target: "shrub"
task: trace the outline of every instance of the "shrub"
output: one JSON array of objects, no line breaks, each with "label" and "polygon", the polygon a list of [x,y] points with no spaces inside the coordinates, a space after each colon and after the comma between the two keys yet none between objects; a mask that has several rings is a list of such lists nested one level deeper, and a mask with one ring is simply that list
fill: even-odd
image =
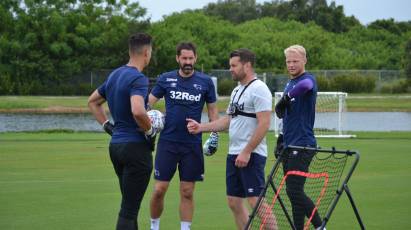
[{"label": "shrub", "polygon": [[81,83],[79,86],[79,87],[76,92],[76,95],[89,95],[96,89],[93,87],[88,83]]},{"label": "shrub", "polygon": [[408,85],[406,79],[402,79],[386,84],[382,85],[380,91],[382,93],[391,93],[389,94],[396,93],[406,93],[411,92],[411,86]]},{"label": "shrub", "polygon": [[232,90],[237,86],[237,83],[231,79],[225,78],[218,81],[217,89],[218,87],[218,94],[221,95],[231,95]]},{"label": "shrub", "polygon": [[58,93],[56,94],[61,95],[76,95],[75,93],[77,88],[79,88],[73,85],[69,84],[61,84],[58,88]]},{"label": "shrub", "polygon": [[327,77],[321,76],[317,77],[318,91],[339,91],[351,93],[369,93],[375,90],[376,82],[376,78],[372,76],[364,76],[353,74],[355,75],[341,75],[333,77],[325,78]]},{"label": "shrub", "polygon": [[327,91],[333,91],[330,86],[330,82],[326,77],[322,76],[317,76],[316,78],[318,89],[318,91],[326,92]]},{"label": "shrub", "polygon": [[366,76],[366,77],[358,75],[340,75],[342,76],[337,76],[332,79],[332,83],[330,84],[334,87],[333,88],[339,91],[342,91],[350,93],[368,93],[372,92],[375,88],[376,83],[376,79],[374,77]]},{"label": "shrub", "polygon": [[0,74],[0,95],[8,95],[13,94],[14,84],[14,83],[11,78],[10,75],[6,74],[2,74],[1,76]]}]

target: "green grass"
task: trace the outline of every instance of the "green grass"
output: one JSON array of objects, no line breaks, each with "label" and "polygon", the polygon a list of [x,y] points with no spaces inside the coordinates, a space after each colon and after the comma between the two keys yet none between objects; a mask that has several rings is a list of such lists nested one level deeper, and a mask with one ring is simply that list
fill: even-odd
[{"label": "green grass", "polygon": [[360,96],[352,95],[354,96],[349,95],[347,99],[347,110],[350,111],[390,111],[407,112],[411,112],[411,96],[403,96],[401,97],[384,95],[386,96]]},{"label": "green grass", "polygon": [[[66,108],[68,113],[73,111],[69,109],[80,109],[80,111],[88,111],[87,104],[87,97],[85,96],[64,97],[58,96],[54,97],[48,96],[0,96],[0,112],[6,112],[11,111],[16,112],[23,109],[37,109],[58,108],[62,109]],[[347,101],[347,105],[348,111],[396,111],[411,112],[411,95],[407,94],[398,95],[354,94],[349,94]],[[230,99],[226,97],[220,97],[216,104],[220,112],[224,112],[226,109]],[[160,100],[155,106],[155,109],[164,110],[164,100]]]},{"label": "green grass", "polygon": [[46,108],[60,106],[64,107],[83,108],[87,107],[87,97],[83,96],[66,96],[68,97],[60,96],[0,96],[0,109],[21,109],[42,108]]},{"label": "green grass", "polygon": [[[117,181],[107,152],[108,136],[102,133],[0,133],[0,229],[86,229],[114,229],[120,199]],[[407,229],[411,203],[409,196],[411,192],[411,177],[409,173],[411,158],[411,132],[373,133],[357,133],[358,139],[320,139],[319,144],[324,148],[335,146],[339,149],[354,149],[360,151],[361,157],[359,165],[349,183],[350,188],[365,224],[368,229]],[[192,229],[235,229],[231,213],[226,203],[225,190],[225,158],[228,144],[227,135],[223,133],[219,151],[215,156],[206,158],[206,174],[205,181],[196,185],[196,207]],[[166,196],[165,208],[161,221],[162,229],[179,229],[178,206],[178,176],[173,181]],[[344,193],[326,229],[358,229],[354,214],[350,207],[348,200]],[[139,218],[141,229],[149,229],[149,200],[152,189],[151,183],[143,201]],[[269,151],[272,152],[274,141],[273,133],[268,134]],[[268,172],[273,164],[274,158],[270,155],[266,168]]]}]

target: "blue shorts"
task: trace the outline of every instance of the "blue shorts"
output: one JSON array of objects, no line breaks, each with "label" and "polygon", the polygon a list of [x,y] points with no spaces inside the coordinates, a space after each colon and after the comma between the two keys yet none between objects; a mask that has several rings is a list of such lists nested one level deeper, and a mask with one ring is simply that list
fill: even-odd
[{"label": "blue shorts", "polygon": [[264,170],[266,162],[266,157],[264,157],[255,153],[252,153],[249,161],[247,166],[243,168],[239,168],[235,166],[235,161],[238,155],[228,155],[226,163],[226,192],[228,196],[243,197],[241,198],[259,196],[265,185],[265,181]]},{"label": "blue shorts", "polygon": [[204,160],[201,143],[185,143],[169,141],[160,139],[157,144],[157,150],[155,158],[154,175],[154,179],[162,181],[170,181],[173,177],[178,166],[180,181],[194,182],[195,181],[203,181],[204,173]]}]

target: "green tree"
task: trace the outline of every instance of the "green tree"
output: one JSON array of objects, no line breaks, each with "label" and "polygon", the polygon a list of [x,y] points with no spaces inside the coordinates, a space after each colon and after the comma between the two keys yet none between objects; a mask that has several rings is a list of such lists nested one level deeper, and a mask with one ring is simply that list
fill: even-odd
[{"label": "green tree", "polygon": [[222,18],[236,24],[255,19],[259,18],[259,14],[256,2],[255,0],[218,0],[218,3],[210,3],[202,9],[208,15]]},{"label": "green tree", "polygon": [[213,69],[228,69],[228,55],[233,49],[242,48],[248,48],[254,51],[257,57],[256,67],[259,72],[264,71],[285,72],[284,57],[283,50],[287,47],[294,44],[300,44],[306,47],[309,59],[307,69],[311,70],[322,69],[400,69],[404,52],[405,38],[411,34],[407,33],[400,36],[393,34],[386,30],[376,29],[358,26],[345,33],[332,33],[327,31],[313,22],[304,24],[296,21],[284,21],[273,18],[265,18],[253,20],[238,24],[233,24],[213,17],[209,17],[199,12],[186,12],[174,14],[151,26],[150,32],[156,39],[156,44],[154,48],[153,61],[149,68],[151,76],[166,71],[177,68],[175,60],[175,45],[181,41],[194,41],[199,48],[199,59],[196,68],[206,71]]},{"label": "green tree", "polygon": [[153,24],[149,31],[156,40],[153,55],[153,59],[149,69],[150,75],[156,75],[163,72],[178,68],[175,58],[176,52],[176,46],[179,42],[186,41],[194,42],[197,46],[197,53],[198,57],[196,67],[198,70],[208,71],[212,69],[219,69],[227,67],[228,55],[232,48],[235,41],[239,39],[239,35],[235,33],[233,25],[225,21],[213,17],[209,17],[200,12],[184,12],[166,17],[163,21]]},{"label": "green tree", "polygon": [[337,6],[334,1],[328,4],[326,0],[302,0],[282,1],[277,0],[270,2],[266,2],[260,6],[261,17],[276,17],[282,20],[295,20],[303,23],[307,23],[313,21],[328,31],[340,33],[341,32],[346,32],[352,27],[360,25],[359,21],[352,16],[350,17],[345,17],[343,6]]},{"label": "green tree", "polygon": [[54,93],[59,94],[58,86],[63,86],[77,74],[95,69],[111,68],[125,62],[127,58],[127,39],[131,31],[147,29],[147,22],[137,20],[145,15],[145,9],[141,8],[138,3],[130,3],[126,0],[46,0],[42,1],[36,0],[1,1],[0,8],[0,18],[2,22],[0,28],[0,58],[1,62],[0,73],[7,73],[12,76],[15,85],[13,93],[26,94],[39,94]]},{"label": "green tree", "polygon": [[411,88],[411,40],[410,38],[406,44],[405,51],[405,72],[407,79],[408,84]]},{"label": "green tree", "polygon": [[378,30],[386,30],[390,32],[391,33],[399,35],[402,34],[402,31],[399,25],[395,22],[393,18],[389,18],[391,19],[387,19],[377,20],[368,25],[368,28],[370,28]]},{"label": "green tree", "polygon": [[[257,54],[256,71],[285,72],[283,49],[294,44],[300,44],[307,48],[308,55],[307,70],[326,69],[400,69],[404,67],[409,70],[411,26],[411,22],[378,21],[367,27],[357,24],[353,18],[348,18],[343,15],[343,9],[322,0],[275,1],[255,6],[255,1],[249,1],[251,7],[257,8],[255,15],[267,13],[267,17],[261,17],[243,22],[239,20],[234,23],[216,16],[211,16],[199,10],[176,13],[166,17],[162,21],[151,24],[142,18],[146,11],[136,3],[130,3],[125,0],[42,0],[24,0],[25,4],[17,0],[0,1],[0,82],[0,94],[85,94],[89,88],[87,84],[81,84],[81,79],[72,77],[91,70],[114,68],[127,61],[127,39],[130,33],[147,30],[154,38],[153,59],[146,73],[153,77],[160,73],[178,68],[175,59],[175,46],[182,41],[192,41],[198,45],[198,58],[196,69],[207,72],[213,69],[228,69],[228,53],[237,48],[249,48]],[[345,33],[335,33],[345,28],[344,20],[352,22]],[[317,23],[318,20],[323,21],[328,24]],[[335,31],[326,28],[340,28]],[[233,0],[220,2],[240,2]],[[278,16],[268,16],[273,12]]]}]

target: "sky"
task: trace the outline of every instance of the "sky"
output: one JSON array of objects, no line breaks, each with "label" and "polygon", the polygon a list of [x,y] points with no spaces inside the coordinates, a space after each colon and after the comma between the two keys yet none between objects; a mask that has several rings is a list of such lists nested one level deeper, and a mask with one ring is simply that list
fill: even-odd
[{"label": "sky", "polygon": [[[411,0],[334,0],[337,5],[343,5],[345,15],[348,16],[354,15],[364,26],[376,20],[394,18],[395,21],[411,21]],[[161,20],[163,15],[168,15],[174,12],[180,12],[186,9],[196,9],[201,8],[212,2],[217,2],[217,0],[139,0],[140,5],[148,9],[147,16],[151,17],[151,21],[157,21]],[[257,3],[270,2],[272,0],[257,0]],[[331,0],[326,1],[331,2]]]}]

